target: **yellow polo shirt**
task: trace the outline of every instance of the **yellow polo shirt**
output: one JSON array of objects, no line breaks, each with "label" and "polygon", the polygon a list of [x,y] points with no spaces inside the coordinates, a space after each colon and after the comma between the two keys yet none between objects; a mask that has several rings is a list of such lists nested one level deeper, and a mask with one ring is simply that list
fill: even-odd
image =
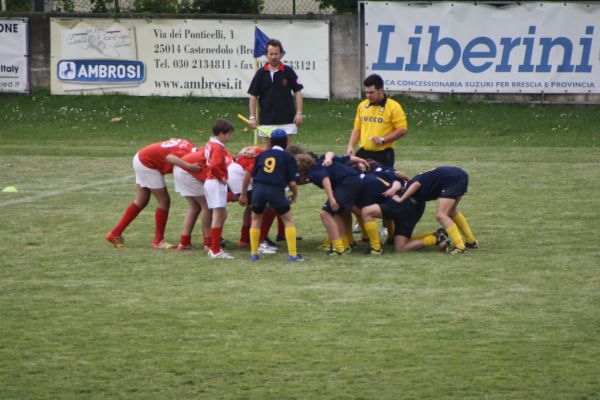
[{"label": "yellow polo shirt", "polygon": [[402,108],[398,102],[386,96],[381,102],[375,105],[370,104],[369,100],[364,100],[358,105],[354,124],[354,129],[360,131],[360,135],[359,146],[365,150],[370,151],[380,151],[394,146],[395,141],[387,142],[382,145],[373,143],[370,139],[372,137],[383,137],[395,130],[401,128],[407,129],[407,121],[406,116]]}]

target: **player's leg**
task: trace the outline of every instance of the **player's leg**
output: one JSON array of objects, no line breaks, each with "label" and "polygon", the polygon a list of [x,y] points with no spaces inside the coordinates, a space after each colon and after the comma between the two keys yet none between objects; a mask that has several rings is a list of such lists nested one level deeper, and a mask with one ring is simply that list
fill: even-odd
[{"label": "player's leg", "polygon": [[191,239],[192,233],[198,217],[201,211],[201,206],[199,201],[196,197],[188,196],[184,196],[185,199],[188,205],[188,210],[184,218],[183,230],[180,237],[180,241],[176,249],[179,250],[191,250]]},{"label": "player's leg", "polygon": [[464,214],[457,209],[460,198],[458,198],[456,203],[450,212],[450,216],[464,236],[465,238],[465,244],[466,248],[478,248],[479,245],[473,234],[469,224]]},{"label": "player's leg", "polygon": [[148,204],[151,194],[150,190],[142,187],[138,184],[136,184],[136,192],[134,201],[127,207],[117,225],[105,235],[105,239],[119,249],[124,247],[123,239],[121,236],[124,231],[146,206]]},{"label": "player's leg", "polygon": [[324,226],[331,241],[333,250],[333,254],[339,255],[344,252],[344,248],[342,240],[341,240],[337,222],[334,218],[333,213],[324,207],[320,212],[321,220]]},{"label": "player's leg", "polygon": [[456,250],[457,248],[456,254],[465,251],[465,245],[462,237],[457,225],[450,217],[450,213],[457,203],[457,199],[449,198],[438,198],[438,207],[435,215],[437,220],[445,229]]},{"label": "player's leg", "polygon": [[226,204],[227,206],[227,184],[226,184],[215,179],[208,179],[205,183],[205,194],[208,208],[212,211],[212,218],[210,231],[211,243],[209,252],[209,256],[214,259],[232,259],[233,257],[221,249],[221,242],[223,226],[227,217]]},{"label": "player's leg", "polygon": [[157,207],[155,211],[155,232],[154,239],[151,246],[158,249],[175,247],[175,246],[164,241],[164,236],[168,219],[170,204],[170,197],[167,188],[163,187],[164,188],[157,188],[149,189],[157,201]]},{"label": "player's leg", "polygon": [[259,250],[260,236],[261,226],[264,212],[257,213],[259,212],[251,211],[251,222],[249,231],[250,249],[250,260],[254,261],[258,260]]},{"label": "player's leg", "polygon": [[297,246],[296,228],[294,224],[292,212],[289,208],[288,211],[283,214],[280,214],[280,217],[284,225],[285,229],[285,236],[288,249],[288,261],[303,261],[302,257],[298,257]]},{"label": "player's leg", "polygon": [[248,247],[250,242],[249,234],[249,230],[251,225],[251,209],[248,205],[244,209],[242,216],[242,224],[240,230],[240,237],[238,241],[238,247],[242,248],[243,247]]},{"label": "player's leg", "polygon": [[347,235],[347,228],[346,223],[345,212],[337,213],[333,216],[336,223],[338,231],[340,235],[340,240],[342,241],[343,251],[345,252],[349,252],[350,243],[349,239]]},{"label": "player's leg", "polygon": [[270,207],[265,210],[265,211],[262,222],[261,229],[260,240],[261,242],[266,241],[267,241],[268,237],[269,231],[277,215],[276,211]]},{"label": "player's leg", "polygon": [[222,252],[221,244],[222,232],[224,224],[227,218],[227,211],[225,207],[218,207],[212,209],[211,234],[211,250],[213,255],[216,255]]},{"label": "player's leg", "polygon": [[264,220],[266,215],[271,209],[267,209],[268,197],[268,187],[257,182],[253,187],[251,199],[251,223],[249,231],[250,241],[250,261],[257,261],[261,252],[261,227],[264,226]]},{"label": "player's leg", "polygon": [[377,224],[374,218],[382,218],[382,213],[380,204],[374,204],[363,208],[361,211],[361,217],[363,221],[365,232],[369,240],[370,245],[370,249],[376,252],[381,252],[381,245],[377,228]]},{"label": "player's leg", "polygon": [[343,214],[342,216],[344,224],[344,231],[346,239],[348,246],[347,248],[351,249],[355,244],[353,236],[352,215],[352,214],[351,210],[346,210]]}]

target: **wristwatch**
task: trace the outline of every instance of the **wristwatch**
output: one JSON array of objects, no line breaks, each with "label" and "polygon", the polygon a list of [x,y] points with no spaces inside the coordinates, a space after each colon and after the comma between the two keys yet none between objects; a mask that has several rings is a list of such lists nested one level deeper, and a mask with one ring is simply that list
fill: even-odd
[{"label": "wristwatch", "polygon": [[385,142],[385,138],[381,137],[380,140],[381,138],[380,144],[384,144]]}]

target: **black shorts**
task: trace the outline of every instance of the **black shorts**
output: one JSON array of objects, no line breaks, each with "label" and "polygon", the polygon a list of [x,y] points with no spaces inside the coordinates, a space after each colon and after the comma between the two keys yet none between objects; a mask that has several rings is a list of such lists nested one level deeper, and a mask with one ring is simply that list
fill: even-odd
[{"label": "black shorts", "polygon": [[252,205],[252,211],[256,214],[261,214],[266,210],[267,205],[275,210],[280,215],[286,214],[291,209],[288,198],[285,195],[285,190],[286,189],[271,185],[265,185],[258,182],[253,184],[251,207]]},{"label": "black shorts", "polygon": [[368,151],[361,148],[356,152],[356,156],[365,159],[371,159],[376,161],[387,167],[394,168],[395,158],[395,153],[393,148],[387,148],[381,151]]},{"label": "black shorts", "polygon": [[415,227],[421,218],[425,210],[426,202],[416,202],[411,199],[408,199],[401,203],[398,203],[390,199],[380,204],[381,211],[383,219],[393,219],[395,223],[395,229],[394,236],[404,236],[410,238],[412,235]]},{"label": "black shorts", "polygon": [[360,175],[346,177],[343,181],[337,184],[333,190],[333,194],[339,206],[338,211],[333,211],[328,200],[322,208],[325,211],[332,215],[339,214],[343,214],[345,210],[351,208],[355,203],[361,191],[361,179]]},{"label": "black shorts", "polygon": [[454,176],[445,180],[444,182],[444,186],[439,197],[442,198],[447,198],[456,199],[462,196],[467,192],[468,186],[468,174],[465,173],[464,175]]}]

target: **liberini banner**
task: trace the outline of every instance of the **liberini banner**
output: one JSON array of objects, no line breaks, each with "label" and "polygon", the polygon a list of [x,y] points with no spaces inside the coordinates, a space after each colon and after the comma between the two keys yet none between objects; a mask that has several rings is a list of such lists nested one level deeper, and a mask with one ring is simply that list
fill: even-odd
[{"label": "liberini banner", "polygon": [[217,20],[137,20],[51,19],[51,90],[53,94],[118,93],[137,95],[224,97],[247,97],[247,90],[257,66],[266,63],[262,49],[254,58],[255,28],[259,27],[264,37],[281,40],[286,53],[282,62],[293,67],[304,86],[303,95],[308,98],[329,98],[329,24],[324,21],[269,21]]},{"label": "liberini banner", "polygon": [[365,2],[365,74],[377,73],[384,78],[386,89],[393,91],[488,93],[600,93],[600,5],[580,3],[524,3],[501,6],[461,3],[415,3]]}]

